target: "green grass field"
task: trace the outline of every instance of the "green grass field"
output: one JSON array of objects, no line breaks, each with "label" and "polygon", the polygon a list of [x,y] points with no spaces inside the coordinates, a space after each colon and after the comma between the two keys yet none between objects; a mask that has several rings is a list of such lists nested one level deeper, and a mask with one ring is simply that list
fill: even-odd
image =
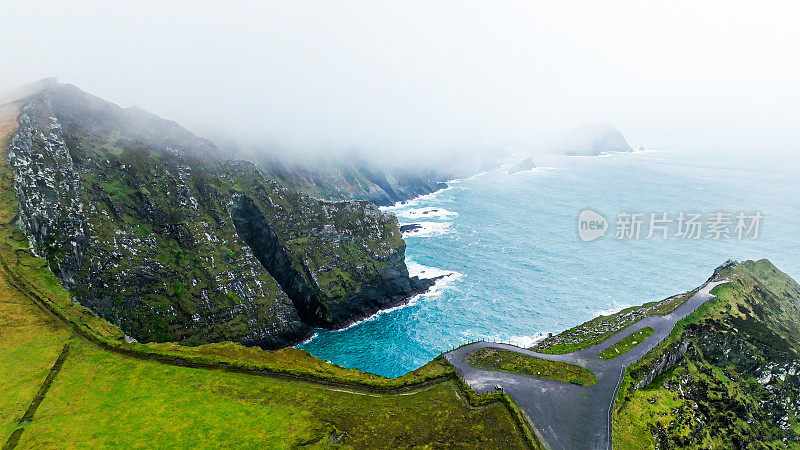
[{"label": "green grass field", "polygon": [[466,356],[466,360],[468,364],[474,367],[487,370],[496,370],[527,375],[533,377],[550,379],[590,386],[598,383],[595,375],[589,370],[580,366],[558,361],[551,361],[524,355],[506,350],[489,348],[482,348]]},{"label": "green grass field", "polygon": [[70,330],[32,305],[27,304],[16,296],[14,291],[5,281],[4,277],[0,276],[0,393],[0,437],[5,443],[5,438],[11,433],[36,394],[70,335]]},{"label": "green grass field", "polygon": [[75,343],[68,359],[38,410],[36,420],[26,426],[21,442],[25,448],[51,445],[105,447],[151,446],[162,447],[214,447],[224,443],[225,447],[276,448],[333,444],[365,448],[422,446],[437,442],[447,442],[454,446],[523,448],[524,443],[503,404],[498,402],[482,407],[471,407],[461,395],[454,381],[439,383],[405,395],[387,395],[354,392],[322,385],[217,371],[172,366],[109,353],[84,340]]},{"label": "green grass field", "polygon": [[651,336],[655,331],[650,327],[646,327],[633,333],[597,355],[603,359],[610,360],[614,359],[626,353]]}]

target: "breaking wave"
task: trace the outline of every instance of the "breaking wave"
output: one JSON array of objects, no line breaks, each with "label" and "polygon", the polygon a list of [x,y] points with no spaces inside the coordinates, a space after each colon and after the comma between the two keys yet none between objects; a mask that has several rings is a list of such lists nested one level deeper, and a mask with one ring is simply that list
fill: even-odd
[{"label": "breaking wave", "polygon": [[402,233],[403,238],[414,237],[425,237],[438,236],[450,233],[452,222],[429,222],[417,222],[412,225],[418,225],[418,228],[411,229]]}]

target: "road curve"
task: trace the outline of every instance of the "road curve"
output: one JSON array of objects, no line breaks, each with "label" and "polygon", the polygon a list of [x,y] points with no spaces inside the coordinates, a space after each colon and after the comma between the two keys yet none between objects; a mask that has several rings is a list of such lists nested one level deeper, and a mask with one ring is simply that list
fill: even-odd
[{"label": "road curve", "polygon": [[[480,342],[469,344],[449,352],[445,356],[465,382],[475,391],[481,393],[493,391],[495,384],[499,384],[527,417],[546,446],[553,449],[607,449],[611,447],[611,409],[626,367],[636,362],[666,338],[671,332],[678,321],[686,317],[711,298],[710,290],[726,281],[708,282],[672,313],[664,316],[647,317],[631,325],[599,344],[573,353],[558,355],[543,354],[507,344]],[[542,359],[568,362],[588,368],[597,376],[598,384],[586,387],[560,381],[536,378],[518,374],[478,369],[468,365],[465,360],[466,356],[481,348],[495,348],[508,350]],[[626,353],[613,360],[603,360],[596,355],[633,333],[646,327],[652,327],[654,332],[650,337]]]}]

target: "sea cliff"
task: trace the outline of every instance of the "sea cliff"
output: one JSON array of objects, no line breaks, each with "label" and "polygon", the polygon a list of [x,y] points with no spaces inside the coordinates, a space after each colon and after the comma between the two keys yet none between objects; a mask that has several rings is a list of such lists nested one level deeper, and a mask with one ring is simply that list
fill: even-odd
[{"label": "sea cliff", "polygon": [[230,160],[210,141],[195,136],[180,126],[137,108],[123,109],[83,92],[73,86],[50,83],[23,102],[18,119],[21,125],[11,140],[8,160],[13,172],[15,193],[21,208],[16,224],[28,235],[34,252],[43,258],[73,296],[137,340],[196,344],[228,340],[268,348],[287,346],[311,336],[311,327],[340,327],[380,309],[394,305],[429,287],[432,281],[410,277],[404,261],[405,248],[396,219],[366,202],[329,202],[286,190],[251,162]]}]

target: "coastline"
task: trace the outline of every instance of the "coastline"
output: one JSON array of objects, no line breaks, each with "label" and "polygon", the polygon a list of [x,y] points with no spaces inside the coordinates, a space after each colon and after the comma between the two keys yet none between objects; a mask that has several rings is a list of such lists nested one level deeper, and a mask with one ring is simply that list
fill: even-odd
[{"label": "coastline", "polygon": [[[454,271],[450,271],[424,266],[417,264],[417,266],[436,271],[441,273],[430,278],[422,278],[419,273],[410,273],[410,277],[417,276],[422,280],[433,280],[431,284],[424,289],[413,293],[390,305],[347,322],[343,326],[335,328],[314,328],[311,336],[295,344],[289,346],[297,349],[319,337],[320,332],[339,332],[348,330],[360,324],[375,320],[382,315],[415,305],[420,298],[441,294],[441,289],[449,283],[463,278],[464,274]],[[418,202],[432,197],[446,191],[453,189],[453,185],[470,178],[489,172],[483,171],[462,179],[452,179],[442,182],[445,186],[432,192],[415,196],[409,199],[399,201],[392,205],[386,206],[377,206],[381,211],[393,215],[397,218],[396,210],[401,208],[412,207]],[[406,260],[407,267],[414,263]]]},{"label": "coastline", "polygon": [[463,181],[471,179],[475,177],[480,176],[493,171],[502,169],[502,164],[497,167],[487,170],[480,171],[469,176],[461,178],[454,178],[440,182],[446,186],[428,193],[415,196],[405,200],[398,201],[392,205],[384,206],[378,206],[381,211],[392,213],[396,209],[412,206],[415,206],[416,202],[430,198],[445,191],[453,189],[455,184],[458,184]]},{"label": "coastline", "polygon": [[[361,324],[375,320],[381,316],[395,311],[416,305],[421,298],[439,295],[446,286],[451,283],[459,280],[464,277],[464,274],[454,271],[447,271],[435,268],[412,263],[427,270],[432,270],[440,273],[426,280],[433,280],[433,283],[425,289],[408,296],[386,308],[382,308],[374,312],[349,322],[342,327],[330,329],[322,328],[314,328],[313,336],[299,343],[292,345],[292,347],[297,348],[310,342],[315,339],[320,335],[320,331],[325,332],[342,332]],[[418,274],[411,274],[411,276],[418,276]]]}]

